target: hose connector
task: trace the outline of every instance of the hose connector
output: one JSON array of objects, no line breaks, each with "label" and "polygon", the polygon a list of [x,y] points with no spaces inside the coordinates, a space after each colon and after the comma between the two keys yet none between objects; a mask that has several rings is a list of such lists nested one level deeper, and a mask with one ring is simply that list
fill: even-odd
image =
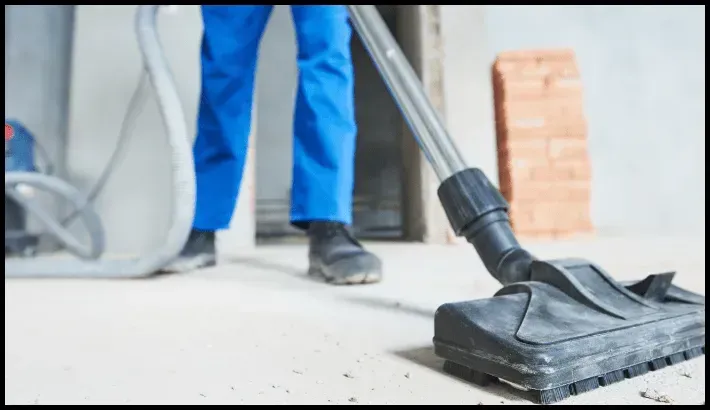
[{"label": "hose connector", "polygon": [[500,283],[505,284],[529,280],[530,276],[530,265],[535,258],[520,246],[512,231],[507,212],[509,207],[508,203],[480,169],[470,168],[454,174],[442,182],[438,190],[438,195],[451,225],[456,235],[464,237],[473,245],[487,269]]}]

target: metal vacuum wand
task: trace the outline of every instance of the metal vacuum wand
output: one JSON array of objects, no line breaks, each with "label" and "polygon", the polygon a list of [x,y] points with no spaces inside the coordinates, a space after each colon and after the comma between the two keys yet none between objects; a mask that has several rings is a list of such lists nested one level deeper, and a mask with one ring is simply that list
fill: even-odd
[{"label": "metal vacuum wand", "polygon": [[378,68],[383,79],[389,88],[409,125],[422,151],[429,161],[440,182],[454,174],[467,168],[464,160],[445,128],[440,116],[431,104],[416,73],[415,73],[389,29],[374,5],[347,5],[351,20],[365,47]]},{"label": "metal vacuum wand", "polygon": [[480,169],[467,167],[460,153],[445,128],[440,117],[431,104],[421,83],[374,5],[348,5],[353,24],[413,132],[418,143],[441,183],[437,191],[440,201],[455,234],[466,238],[474,247],[491,275],[504,284],[530,280],[530,267],[534,257],[520,246],[512,231],[507,214],[508,204],[503,196],[490,182]]}]

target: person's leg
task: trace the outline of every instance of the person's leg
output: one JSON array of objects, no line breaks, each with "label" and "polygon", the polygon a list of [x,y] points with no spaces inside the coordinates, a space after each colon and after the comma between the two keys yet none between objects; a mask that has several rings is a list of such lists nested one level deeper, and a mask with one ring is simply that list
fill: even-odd
[{"label": "person's leg", "polygon": [[266,5],[242,6],[202,5],[203,35],[201,47],[201,92],[197,125],[197,135],[193,150],[196,175],[196,210],[192,232],[182,253],[166,270],[181,271],[212,265],[216,262],[215,247],[215,231],[228,228],[237,200],[245,161],[250,130],[255,71],[259,44],[273,6]]},{"label": "person's leg", "polygon": [[291,5],[297,38],[299,75],[294,120],[294,158],[291,213],[291,221],[294,225],[308,230],[311,241],[309,273],[324,276],[329,282],[338,284],[375,282],[381,280],[380,260],[363,249],[346,228],[352,222],[352,200],[354,181],[354,161],[356,141],[356,130],[354,107],[354,80],[350,44],[352,32],[345,6],[303,6]]}]

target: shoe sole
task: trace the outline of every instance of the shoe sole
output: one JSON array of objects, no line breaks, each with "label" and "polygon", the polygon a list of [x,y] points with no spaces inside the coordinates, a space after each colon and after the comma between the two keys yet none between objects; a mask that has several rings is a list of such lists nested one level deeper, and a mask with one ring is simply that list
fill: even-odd
[{"label": "shoe sole", "polygon": [[330,265],[323,264],[320,260],[314,258],[310,260],[310,266],[308,272],[310,276],[321,278],[327,283],[334,285],[351,285],[379,283],[382,279],[382,274],[379,260],[374,257],[369,261],[368,266],[353,272],[348,272],[345,268],[347,260],[343,260]]}]

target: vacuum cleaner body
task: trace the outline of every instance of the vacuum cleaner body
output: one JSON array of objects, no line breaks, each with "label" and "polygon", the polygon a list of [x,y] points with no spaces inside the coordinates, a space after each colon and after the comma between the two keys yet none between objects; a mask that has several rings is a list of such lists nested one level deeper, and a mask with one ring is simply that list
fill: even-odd
[{"label": "vacuum cleaner body", "polygon": [[479,169],[467,167],[426,95],[417,76],[373,5],[348,6],[353,24],[414,134],[420,147],[441,182],[438,195],[454,232],[472,243],[487,270],[504,286],[493,298],[444,304],[436,311],[433,342],[436,354],[445,359],[444,370],[476,383],[485,384],[500,379],[532,392],[536,401],[549,403],[705,354],[705,298],[671,285],[673,273],[652,275],[640,282],[625,284],[617,282],[598,266],[588,261],[577,259],[541,261],[521,247],[512,231],[508,217],[508,203]]},{"label": "vacuum cleaner body", "polygon": [[[5,256],[29,256],[35,254],[38,244],[38,237],[27,232],[27,211],[12,198],[5,195]],[[36,172],[34,152],[34,137],[24,125],[14,120],[6,120],[5,161],[5,172]]]}]

